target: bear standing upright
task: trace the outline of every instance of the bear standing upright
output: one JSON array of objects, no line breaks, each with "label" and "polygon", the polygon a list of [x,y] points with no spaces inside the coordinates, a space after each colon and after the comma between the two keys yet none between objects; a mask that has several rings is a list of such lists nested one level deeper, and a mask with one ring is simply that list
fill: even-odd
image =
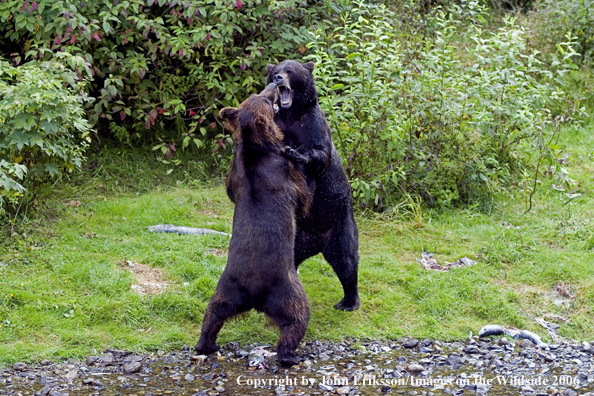
[{"label": "bear standing upright", "polygon": [[297,274],[294,264],[294,249],[296,218],[307,212],[311,202],[311,197],[304,176],[290,160],[284,156],[283,136],[273,120],[274,112],[273,108],[278,92],[275,84],[269,84],[262,93],[252,95],[237,108],[223,108],[219,115],[229,121],[236,141],[236,148],[227,182],[227,192],[235,203],[232,236],[229,247],[228,262],[205,312],[200,338],[194,349],[198,352],[208,354],[218,350],[216,338],[225,320],[230,317],[252,309],[262,311],[280,327],[281,333],[277,351],[278,362],[283,365],[295,365],[298,361],[295,351],[305,333],[309,318],[309,308],[306,294]]},{"label": "bear standing upright", "polygon": [[330,128],[318,102],[318,96],[313,77],[314,63],[310,62],[303,64],[290,60],[286,60],[276,65],[268,65],[267,82],[276,84],[279,88],[280,109],[273,119],[284,135],[286,147],[285,154],[298,164],[305,176],[310,190],[314,195],[309,215],[298,220],[295,244],[295,266],[310,257],[321,252],[336,273],[343,287],[345,297],[333,308],[350,311],[357,309],[360,304],[357,284],[358,270],[358,229],[354,218],[351,188],[332,140]]}]

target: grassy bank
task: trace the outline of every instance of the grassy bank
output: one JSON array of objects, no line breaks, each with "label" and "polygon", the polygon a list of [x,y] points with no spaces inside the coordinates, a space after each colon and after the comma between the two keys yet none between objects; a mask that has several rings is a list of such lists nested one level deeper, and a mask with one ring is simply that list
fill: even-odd
[{"label": "grassy bank", "polygon": [[[203,312],[226,262],[227,237],[217,236],[187,236],[148,233],[144,227],[163,223],[210,228],[230,233],[233,210],[219,179],[207,186],[193,183],[204,171],[197,161],[167,174],[169,168],[141,152],[109,150],[90,162],[90,167],[64,188],[55,192],[55,201],[42,211],[37,220],[11,230],[9,225],[4,226],[2,235],[12,235],[0,245],[0,365],[46,358],[84,357],[108,346],[139,351],[173,349],[196,343]],[[346,337],[395,338],[405,335],[450,340],[464,338],[489,322],[526,328],[550,339],[534,319],[550,313],[569,319],[560,323],[559,334],[581,340],[594,340],[594,208],[592,204],[594,181],[594,127],[566,130],[563,136],[569,151],[568,167],[579,184],[580,196],[569,202],[565,194],[543,185],[534,197],[535,207],[525,215],[525,195],[518,189],[499,195],[487,211],[474,208],[436,213],[404,201],[397,214],[383,216],[371,213],[357,213],[361,249],[360,277],[361,309],[351,313],[335,311],[331,306],[342,298],[341,286],[328,264],[319,255],[302,264],[300,274],[309,298],[312,313],[306,339],[340,339]],[[279,332],[260,313],[253,313],[225,324],[218,342],[276,342]],[[159,276],[169,284],[163,294],[140,295],[131,288],[135,280],[127,261],[162,270]],[[441,263],[466,256],[479,262],[475,266],[443,272],[425,271],[416,260],[424,249],[434,253]],[[554,288],[561,280],[574,296],[557,305],[554,300],[562,300]]]}]

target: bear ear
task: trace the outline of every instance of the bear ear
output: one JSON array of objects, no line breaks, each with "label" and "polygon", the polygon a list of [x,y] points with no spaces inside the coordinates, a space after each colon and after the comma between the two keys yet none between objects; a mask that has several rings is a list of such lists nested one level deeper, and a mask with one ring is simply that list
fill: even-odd
[{"label": "bear ear", "polygon": [[254,120],[254,122],[256,126],[261,128],[266,126],[268,124],[269,120],[267,117],[261,114],[257,114]]},{"label": "bear ear", "polygon": [[310,61],[304,64],[303,63],[303,67],[309,71],[312,75],[315,65],[314,63]]},{"label": "bear ear", "polygon": [[224,107],[226,108],[221,109],[219,113],[219,117],[229,120],[233,125],[236,122],[238,114],[238,109],[234,108]]},{"label": "bear ear", "polygon": [[270,74],[271,70],[276,66],[272,64],[267,64],[267,71],[266,73],[267,75]]}]

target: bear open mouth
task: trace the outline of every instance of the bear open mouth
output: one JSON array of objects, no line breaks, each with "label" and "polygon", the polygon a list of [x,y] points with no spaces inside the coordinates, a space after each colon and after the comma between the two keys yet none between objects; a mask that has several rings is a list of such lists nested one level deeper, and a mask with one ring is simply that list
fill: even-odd
[{"label": "bear open mouth", "polygon": [[279,86],[280,96],[279,98],[281,107],[285,108],[289,108],[291,105],[292,100],[291,99],[291,89],[285,86]]}]

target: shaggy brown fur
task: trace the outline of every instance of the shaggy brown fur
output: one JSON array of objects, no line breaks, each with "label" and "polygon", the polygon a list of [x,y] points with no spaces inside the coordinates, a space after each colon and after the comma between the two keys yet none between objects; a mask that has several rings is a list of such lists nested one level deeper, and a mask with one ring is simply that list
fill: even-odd
[{"label": "shaggy brown fur", "polygon": [[226,319],[251,309],[262,311],[278,325],[281,331],[277,357],[282,365],[292,365],[298,362],[295,350],[305,333],[309,318],[309,308],[306,294],[297,276],[294,260],[294,244],[297,217],[306,214],[311,203],[311,196],[303,175],[284,154],[283,136],[273,120],[277,88],[275,84],[270,84],[260,95],[252,95],[237,108],[224,108],[220,113],[234,132],[237,145],[227,183],[228,196],[235,202],[232,237],[229,249],[228,262],[205,313],[200,339],[194,349],[200,353],[211,353],[217,350],[216,337]]}]

